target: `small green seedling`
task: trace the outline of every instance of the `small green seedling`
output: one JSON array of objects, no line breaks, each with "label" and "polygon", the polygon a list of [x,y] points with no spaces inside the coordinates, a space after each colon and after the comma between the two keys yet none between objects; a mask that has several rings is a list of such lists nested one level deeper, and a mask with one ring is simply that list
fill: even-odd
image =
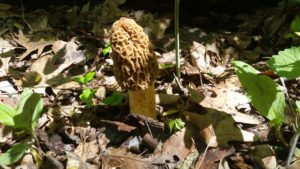
[{"label": "small green seedling", "polygon": [[109,41],[109,43],[105,45],[105,47],[102,51],[102,55],[104,56],[108,56],[106,55],[109,54],[111,51],[112,45]]},{"label": "small green seedling", "polygon": [[170,133],[180,130],[185,126],[185,123],[181,120],[183,119],[177,118],[175,119],[170,119],[167,123],[167,125],[169,129]]},{"label": "small green seedling", "polygon": [[124,94],[120,93],[121,92],[114,91],[112,95],[105,98],[104,98],[102,102],[107,105],[116,106],[122,105],[125,97]]},{"label": "small green seedling", "polygon": [[[34,92],[27,88],[25,88],[21,94],[19,103],[17,108],[13,108],[8,105],[4,104],[0,104],[0,123],[1,123],[7,126],[10,126],[16,129],[20,129],[29,134],[33,138],[35,138],[35,133],[34,133],[36,126],[38,120],[40,116],[43,109],[43,103],[40,95]],[[0,165],[8,165],[12,164],[16,162],[21,158],[22,158],[25,152],[31,146],[25,141],[21,141],[13,146],[6,152],[0,154]]]},{"label": "small green seedling", "polygon": [[73,80],[79,83],[84,84],[88,83],[90,81],[94,78],[95,72],[91,71],[93,72],[89,72],[84,76],[78,76],[73,78]]},{"label": "small green seedling", "polygon": [[[97,90],[98,89],[93,89],[86,87],[88,88],[85,88],[82,92],[79,97],[81,101],[82,100],[85,104],[86,102],[86,106],[89,108],[93,106],[93,103],[92,98],[94,97]],[[78,76],[73,78],[73,80],[81,84],[83,84],[85,85],[93,79],[95,75],[95,72],[92,71],[87,73],[83,76]]]},{"label": "small green seedling", "polygon": [[85,102],[87,107],[89,108],[93,106],[93,103],[92,98],[94,97],[97,90],[98,89],[91,89],[88,87],[86,88],[82,91],[82,94],[78,97],[84,102]]}]

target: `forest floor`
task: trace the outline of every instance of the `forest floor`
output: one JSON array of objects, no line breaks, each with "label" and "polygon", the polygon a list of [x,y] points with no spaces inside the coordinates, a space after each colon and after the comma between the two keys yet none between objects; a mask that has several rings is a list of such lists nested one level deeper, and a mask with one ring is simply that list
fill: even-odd
[{"label": "forest floor", "polygon": [[[300,100],[300,79],[285,80],[284,86],[275,74],[270,72],[266,61],[279,52],[292,46],[297,46],[299,39],[291,37],[293,33],[290,28],[291,22],[297,14],[299,4],[291,3],[284,7],[281,2],[271,6],[258,6],[243,12],[239,7],[218,12],[208,9],[204,12],[189,15],[188,8],[184,8],[180,20],[180,67],[181,77],[176,77],[174,27],[173,4],[163,4],[162,8],[144,5],[144,9],[138,9],[120,0],[107,0],[101,3],[90,3],[74,5],[56,5],[51,7],[26,10],[27,5],[15,6],[0,2],[0,103],[18,109],[22,106],[21,93],[26,87],[41,95],[43,103],[42,112],[37,119],[33,133],[22,132],[22,128],[15,124],[10,127],[0,124],[0,153],[4,153],[17,143],[21,142],[30,145],[17,161],[10,165],[1,165],[2,168],[55,168],[59,169],[128,168],[174,168],[229,169],[284,168],[290,148],[285,146],[268,120],[257,111],[250,102],[231,64],[233,60],[245,61],[263,73],[273,78],[288,94],[287,100]],[[159,65],[159,75],[155,82],[157,120],[134,114],[129,114],[129,106],[126,91],[120,88],[114,76],[113,62],[111,57],[110,30],[112,23],[122,17],[130,17],[142,26],[152,42]],[[288,144],[295,132],[291,123],[295,118],[286,107],[284,124],[280,127],[282,135]],[[292,169],[300,168],[300,150],[296,147],[290,167]],[[29,111],[35,112],[39,102],[28,102]],[[33,118],[28,121],[24,118],[24,122],[34,123]],[[0,106],[0,119],[4,110]],[[8,155],[18,156],[15,152]],[[163,7],[169,7],[165,12]]]}]

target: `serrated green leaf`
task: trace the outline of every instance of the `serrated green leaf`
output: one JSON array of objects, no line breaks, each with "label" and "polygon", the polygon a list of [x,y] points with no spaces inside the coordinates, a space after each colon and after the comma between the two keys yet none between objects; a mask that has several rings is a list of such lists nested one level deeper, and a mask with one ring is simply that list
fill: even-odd
[{"label": "serrated green leaf", "polygon": [[16,110],[9,106],[5,104],[0,104],[0,123],[1,123],[8,126],[12,126],[16,125],[14,123],[13,116],[15,115],[16,111]]},{"label": "serrated green leaf", "polygon": [[122,104],[124,99],[124,95],[122,93],[115,91],[112,95],[105,98],[104,98],[102,102],[107,105],[116,106],[120,105]]},{"label": "serrated green leaf", "polygon": [[90,81],[94,78],[95,72],[91,71],[93,72],[89,72],[85,75],[84,79],[85,83],[86,83]]},{"label": "serrated green leaf", "polygon": [[293,79],[299,77],[300,75],[300,47],[292,47],[279,52],[278,55],[273,55],[271,59],[268,61],[267,62],[271,69],[275,72],[280,76],[285,77],[289,79]]},{"label": "serrated green leaf", "polygon": [[183,119],[177,118],[175,119],[170,119],[167,124],[169,128],[170,132],[179,130],[183,128],[185,124],[182,120]]},{"label": "serrated green leaf", "polygon": [[299,32],[300,30],[300,17],[298,16],[295,18],[294,18],[292,22],[290,27],[291,27],[292,32]]},{"label": "serrated green leaf", "polygon": [[43,109],[43,103],[40,94],[34,93],[29,89],[27,88],[25,88],[22,93],[20,99],[17,109],[16,114],[14,117],[15,126],[16,128],[25,129],[31,132],[33,131]]},{"label": "serrated green leaf", "polygon": [[83,76],[76,76],[78,77],[73,77],[72,80],[82,84],[85,84],[85,77]]},{"label": "serrated green leaf", "polygon": [[280,88],[272,79],[267,76],[261,75],[257,75],[257,70],[251,66],[243,62],[239,61],[234,61],[232,64],[244,89],[246,90],[246,93],[254,107],[264,116],[271,121],[272,125],[276,126],[280,126],[284,119],[284,114],[285,100],[284,95]]},{"label": "serrated green leaf", "polygon": [[16,144],[6,152],[1,154],[0,155],[0,164],[3,165],[8,165],[12,164],[16,162],[23,157],[24,153],[26,152],[27,146],[25,144],[21,143],[18,143]]}]

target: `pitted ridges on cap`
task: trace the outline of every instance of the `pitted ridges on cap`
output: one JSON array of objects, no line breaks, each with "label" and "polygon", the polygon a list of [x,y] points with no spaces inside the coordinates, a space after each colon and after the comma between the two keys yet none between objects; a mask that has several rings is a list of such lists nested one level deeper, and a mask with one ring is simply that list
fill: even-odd
[{"label": "pitted ridges on cap", "polygon": [[142,28],[132,19],[125,18],[121,18],[113,24],[112,29],[111,39],[112,45],[112,58],[114,62],[115,71],[115,75],[117,80],[119,84],[122,88],[134,90],[137,89],[147,89],[153,82],[157,75],[158,67],[157,60],[150,43],[148,36],[144,33]]}]

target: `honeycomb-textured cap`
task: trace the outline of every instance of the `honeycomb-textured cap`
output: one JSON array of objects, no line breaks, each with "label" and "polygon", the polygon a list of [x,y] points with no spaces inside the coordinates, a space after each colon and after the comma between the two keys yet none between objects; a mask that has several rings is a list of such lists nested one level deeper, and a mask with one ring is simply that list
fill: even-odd
[{"label": "honeycomb-textured cap", "polygon": [[154,81],[156,77],[158,70],[158,65],[157,60],[148,37],[143,31],[142,27],[137,24],[134,20],[122,17],[113,24],[111,29],[112,57],[114,64],[114,71],[116,79],[121,87],[125,89],[135,90],[138,89],[147,89]]}]

